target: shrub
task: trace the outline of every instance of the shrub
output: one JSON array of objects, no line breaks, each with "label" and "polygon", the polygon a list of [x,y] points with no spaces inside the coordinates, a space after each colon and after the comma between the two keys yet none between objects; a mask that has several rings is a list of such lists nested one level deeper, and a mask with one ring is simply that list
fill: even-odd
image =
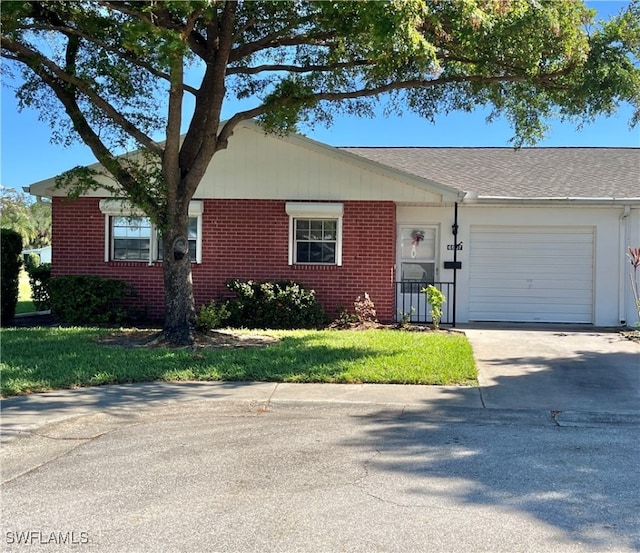
[{"label": "shrub", "polygon": [[40,255],[34,253],[24,254],[24,266],[28,273],[31,268],[39,266],[41,262]]},{"label": "shrub", "polygon": [[357,315],[349,313],[347,309],[341,307],[337,307],[338,315],[336,319],[332,322],[331,327],[334,328],[346,329],[351,327],[351,325],[358,322]]},{"label": "shrub", "polygon": [[134,288],[125,281],[90,275],[71,275],[51,278],[49,282],[51,309],[62,321],[71,324],[94,324],[121,323],[129,317],[126,306],[128,300],[137,296]]},{"label": "shrub", "polygon": [[231,315],[231,313],[228,307],[228,302],[225,301],[218,304],[214,299],[207,305],[202,305],[196,317],[195,325],[198,330],[203,331],[211,330],[222,326],[224,322],[228,320]]},{"label": "shrub", "polygon": [[376,322],[376,311],[374,303],[366,291],[363,298],[358,296],[354,302],[355,315],[360,323],[371,322]]},{"label": "shrub", "polygon": [[51,263],[44,263],[40,265],[31,265],[27,264],[27,270],[32,293],[32,300],[38,311],[49,310],[51,305],[50,300],[49,284],[51,277]]},{"label": "shrub", "polygon": [[230,301],[229,306],[231,313],[231,323],[235,326],[243,326],[249,328],[293,329],[298,328],[321,328],[326,322],[326,317],[322,305],[318,302],[314,291],[305,289],[302,285],[293,281],[275,281],[261,282],[250,280],[233,279],[227,282],[228,289],[235,293],[237,299]]},{"label": "shrub", "polygon": [[403,312],[402,310],[398,310],[399,319],[398,326],[401,328],[406,328],[410,326],[411,320],[413,315],[415,311],[415,307],[411,306],[409,312]]},{"label": "shrub", "polygon": [[19,292],[19,282],[20,268],[22,264],[22,238],[20,234],[10,229],[2,228],[0,238],[0,255],[1,265],[0,269],[1,273],[0,281],[0,320],[3,325],[14,319]]},{"label": "shrub", "polygon": [[438,330],[441,318],[443,313],[442,306],[446,301],[445,295],[437,288],[433,285],[429,285],[421,291],[427,295],[427,301],[431,308],[431,315],[434,329]]}]

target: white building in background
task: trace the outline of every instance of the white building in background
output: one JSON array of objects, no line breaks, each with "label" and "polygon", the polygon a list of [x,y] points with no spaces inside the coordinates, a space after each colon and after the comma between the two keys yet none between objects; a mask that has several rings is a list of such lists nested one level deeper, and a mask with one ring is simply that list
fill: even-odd
[{"label": "white building in background", "polygon": [[29,254],[34,254],[40,256],[40,263],[51,263],[52,257],[52,246],[44,246],[46,247],[31,249],[26,249],[22,251],[23,257]]}]

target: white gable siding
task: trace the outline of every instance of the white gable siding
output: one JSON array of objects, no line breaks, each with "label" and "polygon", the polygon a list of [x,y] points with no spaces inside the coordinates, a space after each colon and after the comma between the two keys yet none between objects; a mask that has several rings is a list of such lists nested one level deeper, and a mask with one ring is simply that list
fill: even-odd
[{"label": "white gable siding", "polygon": [[257,129],[241,127],[234,132],[227,149],[216,154],[195,196],[199,198],[257,199],[324,200],[389,200],[399,202],[421,202],[438,203],[442,201],[441,194],[402,180],[398,175],[384,174],[358,161],[352,161],[348,155],[326,148],[316,148],[313,142],[307,142],[298,138],[289,139],[265,134]]}]

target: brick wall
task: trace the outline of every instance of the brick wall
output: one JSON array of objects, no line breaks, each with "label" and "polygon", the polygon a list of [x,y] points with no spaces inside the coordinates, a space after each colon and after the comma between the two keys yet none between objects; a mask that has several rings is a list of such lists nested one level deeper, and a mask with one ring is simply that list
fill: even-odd
[{"label": "brick wall", "polygon": [[[202,254],[202,263],[192,265],[196,306],[226,293],[225,283],[229,278],[258,279],[293,279],[316,291],[318,299],[333,316],[339,306],[352,310],[354,298],[368,292],[375,303],[380,321],[390,321],[394,319],[395,206],[394,202],[344,202],[342,266],[288,266],[288,236],[289,218],[285,211],[285,202],[280,200],[204,200]],[[53,274],[92,274],[128,280],[148,305],[150,317],[161,318],[163,309],[162,268],[160,262],[151,266],[138,262],[104,262],[105,232],[105,216],[99,211],[99,198],[83,198],[73,201],[53,198]]]}]

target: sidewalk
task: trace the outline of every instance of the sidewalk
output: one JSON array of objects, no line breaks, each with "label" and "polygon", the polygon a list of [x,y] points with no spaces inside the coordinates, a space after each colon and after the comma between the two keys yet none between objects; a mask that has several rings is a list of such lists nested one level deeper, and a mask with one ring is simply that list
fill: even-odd
[{"label": "sidewalk", "polygon": [[447,410],[476,410],[466,414],[473,417],[493,418],[497,415],[507,419],[517,413],[538,413],[561,425],[640,424],[640,349],[637,344],[623,338],[617,330],[573,325],[512,325],[487,324],[462,326],[473,347],[479,376],[479,387],[366,384],[307,384],[252,382],[156,382],[83,388],[7,398],[0,402],[0,423],[3,441],[18,433],[31,430],[43,425],[94,413],[134,413],[147,409],[159,409],[201,402],[211,405],[220,402],[240,404],[258,412],[296,403],[311,406],[355,406],[388,407],[389,411],[403,413],[407,409],[433,414]]},{"label": "sidewalk", "polygon": [[0,401],[0,423],[2,444],[23,432],[31,432],[42,426],[100,413],[122,416],[132,415],[153,410],[157,414],[168,413],[175,414],[181,405],[187,409],[191,406],[223,404],[247,407],[250,412],[259,413],[283,407],[332,408],[350,408],[383,410],[391,415],[418,414],[422,416],[454,416],[493,422],[527,419],[562,426],[607,426],[612,424],[640,426],[640,413],[573,410],[549,410],[544,406],[524,405],[520,408],[486,406],[482,398],[488,392],[482,387],[482,378],[480,387],[432,386],[375,384],[306,384],[250,382],[154,382],[82,388],[6,398]]},{"label": "sidewalk", "polygon": [[0,409],[3,441],[12,434],[31,430],[43,425],[97,412],[115,411],[119,412],[167,406],[197,401],[242,403],[258,409],[266,409],[278,403],[355,404],[370,404],[395,406],[401,408],[416,406],[426,409],[449,407],[483,408],[480,389],[475,387],[394,385],[378,384],[308,384],[245,382],[153,382],[61,390],[2,399]]}]

